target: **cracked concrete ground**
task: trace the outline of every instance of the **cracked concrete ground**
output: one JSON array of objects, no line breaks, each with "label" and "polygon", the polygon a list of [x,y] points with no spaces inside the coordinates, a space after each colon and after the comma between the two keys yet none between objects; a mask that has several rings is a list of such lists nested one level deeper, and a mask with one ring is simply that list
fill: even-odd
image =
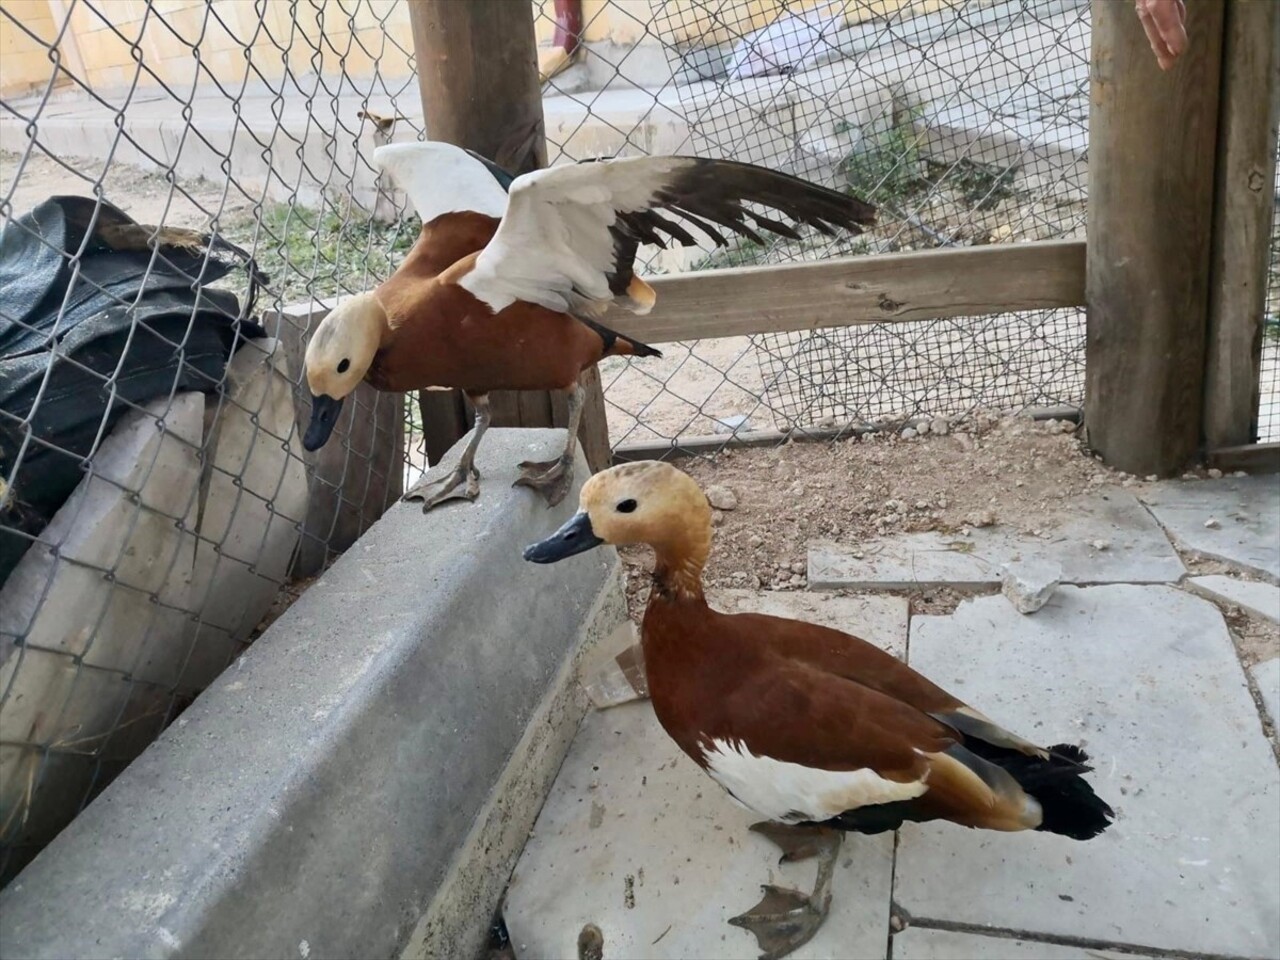
[{"label": "cracked concrete ground", "polygon": [[[1105,492],[1105,509],[1079,509],[1071,535],[1020,543],[1017,535],[977,536],[964,571],[910,534],[882,539],[875,563],[827,551],[809,571],[844,572],[859,588],[857,598],[814,592],[720,591],[711,600],[722,609],[762,609],[829,624],[869,638],[1010,728],[1043,742],[1079,742],[1095,759],[1094,785],[1119,815],[1111,830],[1087,844],[1043,834],[990,834],[943,824],[910,825],[892,835],[849,838],[837,868],[831,917],[797,958],[962,958],[1206,957],[1258,959],[1280,957],[1280,782],[1274,733],[1280,692],[1279,477],[1154,483],[1137,498],[1127,491]],[[516,957],[575,957],[578,932],[590,921],[604,932],[604,957],[751,957],[758,953],[752,935],[725,922],[755,902],[761,882],[804,887],[812,881],[813,863],[778,866],[775,848],[746,829],[755,818],[737,806],[668,740],[644,700],[588,715],[513,875],[504,912]],[[1040,612],[1022,616],[994,589],[1002,562],[1019,557],[1027,545],[1073,572]],[[968,592],[952,611],[914,616],[898,591],[953,589],[959,582]],[[1108,543],[1106,562],[1090,565],[1080,551],[1095,541]]]}]

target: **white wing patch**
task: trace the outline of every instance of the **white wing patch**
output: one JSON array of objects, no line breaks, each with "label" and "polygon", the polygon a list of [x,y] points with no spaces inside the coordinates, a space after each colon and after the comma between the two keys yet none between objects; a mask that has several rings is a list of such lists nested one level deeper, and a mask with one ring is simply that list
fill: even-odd
[{"label": "white wing patch", "polygon": [[458,284],[497,313],[518,299],[564,313],[577,301],[612,301],[607,275],[613,265],[613,240],[609,230],[617,218],[617,211],[632,212],[646,209],[674,172],[692,161],[673,157],[643,157],[588,164],[571,164],[532,172],[518,177],[510,187],[509,205],[493,238],[480,255],[473,269]]},{"label": "white wing patch", "polygon": [[404,190],[424,225],[446,213],[473,212],[501,219],[507,208],[507,194],[484,164],[453,144],[428,141],[381,146],[373,151],[372,162],[374,168],[390,177],[398,188]]},{"label": "white wing patch", "polygon": [[753,754],[742,742],[715,740],[705,754],[710,775],[742,803],[762,815],[781,822],[821,821],[859,807],[912,799],[925,793],[928,788],[923,781],[901,783],[886,779],[867,768],[849,771],[822,770]]}]

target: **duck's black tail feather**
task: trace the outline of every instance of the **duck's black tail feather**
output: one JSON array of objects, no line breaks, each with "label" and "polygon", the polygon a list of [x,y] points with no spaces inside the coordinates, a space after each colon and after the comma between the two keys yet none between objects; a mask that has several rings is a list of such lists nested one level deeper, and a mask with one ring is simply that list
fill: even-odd
[{"label": "duck's black tail feather", "polygon": [[1060,744],[1048,748],[1050,755],[1048,760],[1011,751],[1002,751],[998,759],[991,758],[1013,776],[1022,788],[1039,802],[1043,810],[1043,823],[1036,829],[1081,840],[1087,840],[1103,832],[1111,823],[1114,813],[1108,804],[1096,795],[1082,775],[1091,771],[1086,752],[1071,744]]}]

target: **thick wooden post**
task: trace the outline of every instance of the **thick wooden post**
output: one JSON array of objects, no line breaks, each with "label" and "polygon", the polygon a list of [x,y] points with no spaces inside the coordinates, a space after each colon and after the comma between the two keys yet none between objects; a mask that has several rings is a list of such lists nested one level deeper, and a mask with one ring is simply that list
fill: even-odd
[{"label": "thick wooden post", "polygon": [[1280,117],[1280,4],[1274,0],[1226,0],[1217,163],[1217,178],[1205,386],[1204,431],[1206,446],[1211,450],[1247,444],[1256,441],[1262,335],[1268,279],[1270,231],[1273,213],[1278,121]]},{"label": "thick wooden post", "polygon": [[[523,0],[408,0],[415,54],[426,129],[430,139],[449,142],[476,151],[518,174],[544,166],[547,160],[532,4]],[[490,395],[494,426],[565,426],[564,407],[546,393],[495,391]],[[582,379],[590,393],[580,435],[593,470],[607,465],[608,437],[598,376],[592,371]],[[429,449],[440,447],[439,432],[449,433],[445,448],[471,425],[459,414],[462,404],[445,392],[422,393],[424,430],[433,431]]]},{"label": "thick wooden post", "polygon": [[1159,70],[1131,2],[1093,0],[1087,274],[1086,423],[1090,445],[1112,466],[1138,475],[1169,475],[1194,458],[1200,446],[1207,316],[1224,5],[1218,2],[1187,3],[1188,50],[1167,74]]}]

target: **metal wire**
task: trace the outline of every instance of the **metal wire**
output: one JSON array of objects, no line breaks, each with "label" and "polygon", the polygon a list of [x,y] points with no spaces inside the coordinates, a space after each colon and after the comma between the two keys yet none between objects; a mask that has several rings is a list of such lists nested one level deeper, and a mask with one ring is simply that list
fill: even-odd
[{"label": "metal wire", "polygon": [[1259,400],[1257,415],[1257,440],[1261,443],[1280,442],[1280,167],[1276,173],[1274,206],[1270,240],[1270,251],[1265,314],[1263,318]]},{"label": "metal wire", "polygon": [[[866,237],[774,242],[651,260],[650,272],[803,261],[845,254],[1084,236],[1088,102],[1089,3],[1077,0],[913,2],[887,5],[869,0],[761,4],[695,0],[658,7],[652,22],[627,23],[620,8],[604,8],[616,33],[620,20],[642,36],[635,46],[590,45],[587,68],[596,78],[590,93],[575,89],[580,77],[551,78],[546,93],[549,139],[565,158],[577,159],[599,152],[689,152],[761,163],[862,195],[881,206],[881,225]],[[608,360],[602,369],[614,444],[673,445],[692,434],[722,434],[726,443],[744,429],[804,430],[813,426],[957,415],[976,407],[1079,406],[1083,400],[1084,311],[1059,309],[989,317],[870,325],[667,345],[664,362]],[[646,42],[666,52],[667,76],[637,54]]]},{"label": "metal wire", "polygon": [[[83,194],[157,228],[192,227],[238,243],[272,279],[252,312],[244,273],[206,284],[207,263],[191,273],[191,288],[232,291],[244,317],[258,311],[275,345],[240,331],[229,372],[212,378],[188,356],[200,320],[194,307],[182,335],[164,337],[136,315],[141,297],[119,298],[84,274],[85,249],[57,251],[71,272],[63,307],[88,291],[132,317],[131,337],[161,337],[176,358],[174,381],[145,403],[125,398],[116,372],[98,373],[60,343],[64,317],[39,335],[50,362],[82,370],[125,416],[102,423],[88,455],[37,433],[32,424],[50,393],[43,383],[30,412],[0,412],[0,427],[21,440],[0,466],[0,535],[27,547],[0,598],[0,882],[6,882],[249,645],[261,623],[368,527],[427,464],[416,402],[362,388],[347,404],[343,429],[318,457],[302,456],[298,439],[301,347],[333,298],[367,289],[394,270],[419,232],[415,217],[376,178],[367,156],[378,143],[424,137],[406,7],[397,0],[308,0],[121,5],[117,0],[50,2],[46,19],[0,0],[6,54],[0,66],[0,213],[8,228],[51,194]],[[609,155],[689,153],[757,162],[861,194],[881,207],[881,224],[867,236],[648,253],[649,274],[800,261],[839,255],[1084,236],[1089,30],[1088,0],[710,0],[641,4],[589,2],[574,61],[544,83],[546,127],[552,163]],[[1083,402],[1083,312],[1057,310],[663,344],[663,360],[608,359],[602,366],[612,444],[674,445],[694,437],[766,429],[790,431],[959,415],[977,406],[1072,406]],[[49,524],[33,534],[24,511],[37,450],[68,459],[84,471],[80,487]],[[1273,242],[1259,427],[1263,439],[1280,437],[1277,248]],[[541,35],[551,35],[552,5],[534,0]],[[155,231],[147,276],[166,263]],[[133,459],[109,455],[132,442]]]}]

